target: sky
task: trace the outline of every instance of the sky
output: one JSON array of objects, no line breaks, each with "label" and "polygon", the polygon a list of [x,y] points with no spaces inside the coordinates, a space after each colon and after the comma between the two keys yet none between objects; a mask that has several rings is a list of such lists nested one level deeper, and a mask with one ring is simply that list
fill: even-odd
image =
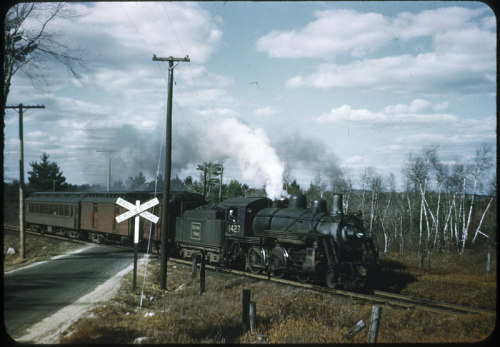
[{"label": "sky", "polygon": [[[269,195],[279,196],[285,170],[305,188],[319,177],[330,186],[334,170],[347,172],[357,186],[362,172],[370,167],[383,177],[394,174],[400,187],[403,183],[402,170],[410,153],[419,154],[425,146],[437,145],[442,163],[471,163],[477,147],[486,143],[496,152],[496,19],[491,7],[481,2],[420,1],[354,2],[118,2],[70,3],[78,18],[54,20],[48,29],[59,33],[58,39],[68,46],[84,52],[85,66],[78,69],[81,78],[76,79],[61,65],[48,61],[37,79],[31,80],[23,73],[15,74],[7,105],[44,105],[46,109],[30,109],[24,111],[24,147],[26,178],[30,162],[39,161],[44,151],[59,165],[69,184],[106,184],[110,157],[112,182],[142,173],[150,180],[164,173],[168,72],[168,62],[153,61],[153,56],[182,58],[189,56],[190,62],[180,62],[174,66],[172,164],[172,176],[198,178],[197,164],[213,161],[224,164],[224,184],[234,178],[255,187],[265,186]],[[19,178],[19,153],[18,112],[7,109],[5,119],[4,177],[7,181]]]}]

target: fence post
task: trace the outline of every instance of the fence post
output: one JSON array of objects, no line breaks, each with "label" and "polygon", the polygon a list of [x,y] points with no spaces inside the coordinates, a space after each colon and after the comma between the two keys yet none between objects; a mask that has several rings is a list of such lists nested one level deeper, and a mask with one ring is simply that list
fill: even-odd
[{"label": "fence post", "polygon": [[363,320],[360,320],[352,327],[345,333],[344,333],[343,337],[349,340],[362,330],[366,325]]},{"label": "fence post", "polygon": [[487,273],[490,273],[491,265],[491,254],[492,253],[488,252],[487,257]]},{"label": "fence post", "polygon": [[242,325],[245,332],[249,329],[249,311],[250,295],[251,293],[249,289],[243,289],[242,292]]},{"label": "fence post", "polygon": [[427,255],[428,270],[430,271],[431,265],[431,259],[430,250]]},{"label": "fence post", "polygon": [[249,319],[250,331],[253,333],[255,331],[256,327],[256,303],[252,301],[249,304]]},{"label": "fence post", "polygon": [[197,275],[197,256],[195,253],[192,258],[192,278],[195,279],[196,279]]},{"label": "fence post", "polygon": [[419,268],[422,269],[423,267],[423,259],[424,259],[423,255],[420,255],[419,264]]},{"label": "fence post", "polygon": [[201,257],[200,276],[200,295],[204,293],[205,291],[205,262],[206,252],[202,250]]},{"label": "fence post", "polygon": [[368,343],[376,343],[378,334],[378,330],[380,322],[381,308],[377,306],[373,305],[372,310],[371,322],[370,323],[368,337]]}]

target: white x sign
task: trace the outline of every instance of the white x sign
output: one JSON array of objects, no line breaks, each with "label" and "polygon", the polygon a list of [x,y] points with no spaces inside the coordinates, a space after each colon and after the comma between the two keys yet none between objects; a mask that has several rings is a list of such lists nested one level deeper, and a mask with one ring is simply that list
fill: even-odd
[{"label": "white x sign", "polygon": [[138,215],[147,219],[156,224],[159,219],[160,218],[146,211],[148,209],[159,204],[159,199],[155,198],[141,205],[134,205],[125,200],[121,198],[117,198],[119,199],[115,202],[119,205],[129,210],[129,211],[122,214],[116,217],[116,221],[119,223],[131,217]]},{"label": "white x sign", "polygon": [[123,199],[119,198],[116,203],[121,206],[130,210],[116,217],[116,221],[119,223],[131,217],[135,216],[135,222],[134,243],[138,244],[139,240],[139,215],[149,220],[154,223],[158,223],[157,222],[160,218],[146,211],[148,209],[154,206],[159,204],[157,197],[141,205],[139,200],[136,200],[136,206]]}]

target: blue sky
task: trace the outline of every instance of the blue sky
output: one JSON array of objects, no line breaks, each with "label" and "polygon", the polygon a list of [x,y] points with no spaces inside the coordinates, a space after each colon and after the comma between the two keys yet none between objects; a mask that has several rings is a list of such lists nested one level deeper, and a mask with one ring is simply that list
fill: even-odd
[{"label": "blue sky", "polygon": [[[51,24],[67,45],[85,51],[86,69],[80,69],[81,80],[74,80],[63,67],[49,63],[34,84],[22,72],[15,76],[7,104],[45,104],[46,110],[27,110],[24,124],[26,169],[45,152],[60,166],[68,182],[75,184],[107,183],[107,155],[97,150],[112,150],[112,180],[125,180],[141,171],[150,179],[154,178],[159,163],[162,174],[163,166],[168,63],[152,62],[152,56],[190,57],[191,63],[179,63],[174,69],[173,142],[173,175],[197,177],[196,164],[208,161],[218,161],[225,165],[225,182],[235,178],[257,187],[265,185],[276,194],[286,164],[299,183],[306,186],[319,175],[329,185],[329,168],[336,167],[349,172],[355,184],[364,168],[372,167],[383,177],[393,172],[402,185],[401,170],[409,153],[418,153],[429,144],[440,145],[440,158],[444,163],[470,162],[478,145],[490,144],[496,152],[496,21],[493,11],[482,2],[229,2],[70,3],[81,16],[70,21],[61,19]],[[18,114],[10,109],[5,118],[4,172],[6,179],[18,179]]]}]

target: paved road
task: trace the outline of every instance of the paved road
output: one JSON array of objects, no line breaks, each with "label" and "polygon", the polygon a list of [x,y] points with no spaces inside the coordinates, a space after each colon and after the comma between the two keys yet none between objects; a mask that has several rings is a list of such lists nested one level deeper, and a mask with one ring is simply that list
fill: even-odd
[{"label": "paved road", "polygon": [[84,295],[90,292],[120,271],[133,263],[133,252],[102,245],[93,245],[82,252],[68,255],[31,267],[20,269],[4,275],[4,320],[7,331],[11,337],[15,339],[23,335],[27,328],[56,312],[64,307],[73,303]]}]

